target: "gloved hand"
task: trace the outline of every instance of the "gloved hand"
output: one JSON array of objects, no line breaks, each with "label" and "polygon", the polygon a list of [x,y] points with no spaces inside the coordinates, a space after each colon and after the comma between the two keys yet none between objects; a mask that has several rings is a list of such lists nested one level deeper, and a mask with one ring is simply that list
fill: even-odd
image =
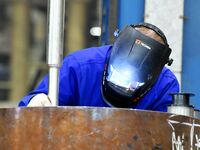
[{"label": "gloved hand", "polygon": [[43,93],[39,94],[38,94],[31,99],[28,105],[28,107],[32,107],[43,106],[52,106],[52,105],[47,95]]}]

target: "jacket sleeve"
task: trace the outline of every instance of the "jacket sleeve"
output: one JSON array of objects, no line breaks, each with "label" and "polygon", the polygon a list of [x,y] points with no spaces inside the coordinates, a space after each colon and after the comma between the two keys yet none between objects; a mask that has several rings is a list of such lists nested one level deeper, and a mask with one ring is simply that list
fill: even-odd
[{"label": "jacket sleeve", "polygon": [[[59,83],[59,105],[62,106],[70,106],[74,105],[79,98],[79,94],[78,89],[79,80],[78,79],[80,78],[79,74],[80,70],[79,65],[75,58],[71,55],[65,57],[62,67],[60,68]],[[19,106],[27,106],[31,98],[35,96],[36,94],[43,93],[47,94],[48,92],[48,75],[44,77],[44,78],[41,82],[37,87],[37,88],[30,92],[29,94],[22,98],[20,102],[19,101]]]},{"label": "jacket sleeve", "polygon": [[158,92],[157,93],[157,97],[155,103],[153,105],[153,109],[154,111],[158,111],[167,112],[167,105],[168,107],[171,103],[172,105],[172,96],[169,94],[172,93],[179,92],[179,84],[176,78],[175,79],[175,75],[173,78],[168,76],[169,77],[165,77],[157,88]]}]

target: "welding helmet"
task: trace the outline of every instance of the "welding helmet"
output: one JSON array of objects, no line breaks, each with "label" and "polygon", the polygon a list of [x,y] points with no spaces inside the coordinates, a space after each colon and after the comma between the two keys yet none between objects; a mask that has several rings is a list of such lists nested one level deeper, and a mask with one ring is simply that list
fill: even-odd
[{"label": "welding helmet", "polygon": [[[118,32],[118,36],[106,60],[104,71],[103,73],[101,90],[104,101],[109,105],[114,107],[129,108],[133,107],[138,101],[140,99],[150,90],[152,86],[156,81],[165,64],[171,65],[172,61],[169,57],[171,50],[168,45],[166,38],[162,31],[154,25],[146,23],[141,24],[127,26],[120,32]],[[142,26],[152,30],[158,34],[163,40],[165,44],[163,44],[143,34],[139,31],[134,28]]]}]

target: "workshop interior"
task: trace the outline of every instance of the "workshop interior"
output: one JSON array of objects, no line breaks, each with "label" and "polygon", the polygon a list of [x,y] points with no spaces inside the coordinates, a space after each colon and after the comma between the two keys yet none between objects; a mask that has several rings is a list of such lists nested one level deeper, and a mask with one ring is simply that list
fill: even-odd
[{"label": "workshop interior", "polygon": [[[200,135],[200,70],[200,48],[199,44],[200,34],[199,28],[200,24],[200,1],[190,0],[175,1],[171,0],[81,0],[0,0],[0,109],[0,148],[21,150],[32,149],[104,149],[167,149],[187,149],[200,148],[200,140],[198,136]],[[50,69],[55,66],[54,63],[60,63],[64,57],[81,49],[113,44],[121,30],[128,26],[126,25],[144,23],[154,24],[164,32],[171,49],[170,59],[174,60],[170,66],[164,65],[174,73],[180,86],[180,92],[176,93],[169,93],[172,98],[172,104],[168,106],[167,112],[155,112],[147,110],[146,111],[116,108],[76,107],[58,107],[56,101],[54,107],[27,108],[18,106],[20,100],[29,92],[37,87],[45,75],[52,73]],[[53,46],[49,42],[55,42],[53,35],[58,34],[55,32],[63,32],[57,44],[62,44],[61,48],[56,52],[48,51],[49,47]],[[62,22],[56,27],[52,28],[55,24],[52,20]],[[51,55],[62,56],[58,62]],[[57,94],[58,90],[50,89]],[[49,79],[54,82],[55,78]]]}]

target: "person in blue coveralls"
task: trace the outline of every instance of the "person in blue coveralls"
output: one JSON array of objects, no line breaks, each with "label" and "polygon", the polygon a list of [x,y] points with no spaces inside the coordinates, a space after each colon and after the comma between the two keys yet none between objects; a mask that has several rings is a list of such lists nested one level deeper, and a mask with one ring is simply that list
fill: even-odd
[{"label": "person in blue coveralls", "polygon": [[[116,33],[116,39],[113,45],[109,45],[84,49],[72,53],[65,57],[60,71],[59,82],[59,106],[84,106],[107,107],[128,108],[158,111],[167,111],[167,106],[172,103],[172,98],[169,93],[179,92],[179,84],[174,74],[169,69],[165,67],[166,64],[170,65],[173,60],[169,58],[171,51],[164,33],[157,27],[148,23],[143,23],[140,24],[126,26],[122,31]],[[47,95],[48,91],[48,74],[41,82],[36,89],[32,91],[19,102],[19,106],[51,106],[51,103]]]}]

